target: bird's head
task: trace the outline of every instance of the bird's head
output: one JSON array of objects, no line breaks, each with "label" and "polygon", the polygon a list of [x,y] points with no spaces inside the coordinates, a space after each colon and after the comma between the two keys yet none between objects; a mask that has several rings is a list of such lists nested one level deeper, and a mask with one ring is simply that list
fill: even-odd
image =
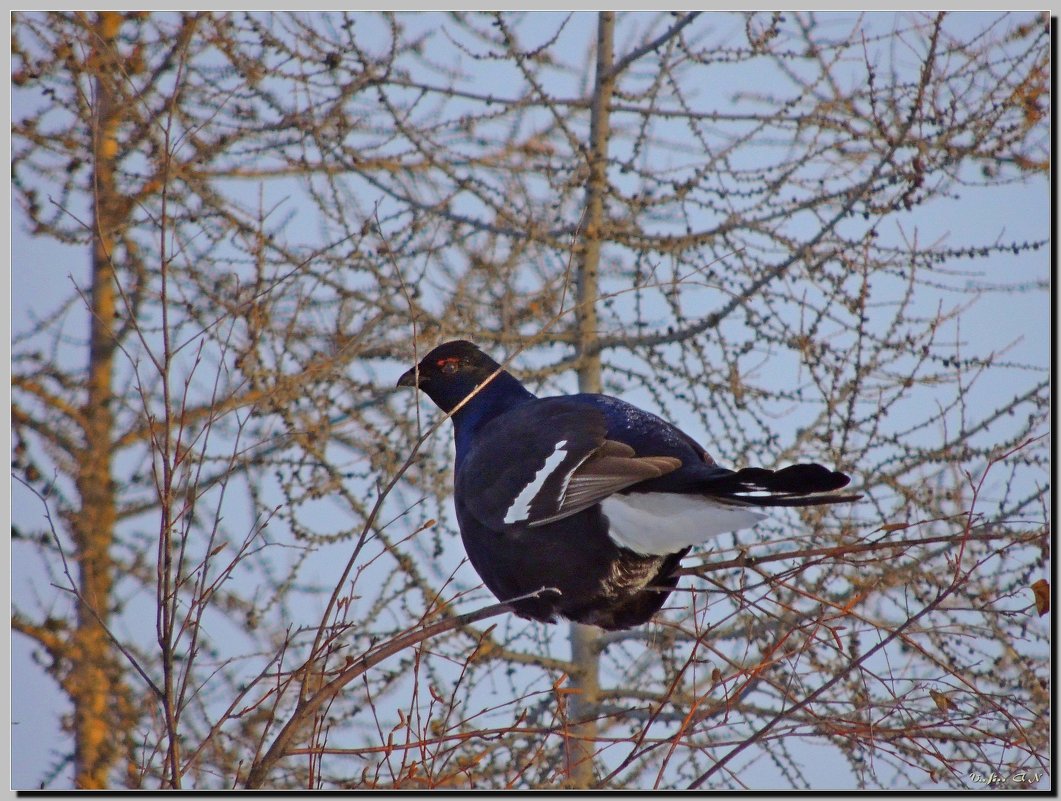
[{"label": "bird's head", "polygon": [[475,389],[498,370],[499,364],[472,343],[464,340],[455,340],[441,344],[425,355],[418,365],[404,373],[397,382],[397,386],[416,387],[425,392],[439,408],[448,413]]}]

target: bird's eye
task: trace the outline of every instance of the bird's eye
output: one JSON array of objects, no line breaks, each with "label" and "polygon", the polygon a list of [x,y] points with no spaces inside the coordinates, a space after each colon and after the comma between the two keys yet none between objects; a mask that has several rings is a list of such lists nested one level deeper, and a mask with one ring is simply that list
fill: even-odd
[{"label": "bird's eye", "polygon": [[446,359],[438,362],[438,367],[441,373],[445,375],[453,375],[458,371],[459,363],[457,359]]}]

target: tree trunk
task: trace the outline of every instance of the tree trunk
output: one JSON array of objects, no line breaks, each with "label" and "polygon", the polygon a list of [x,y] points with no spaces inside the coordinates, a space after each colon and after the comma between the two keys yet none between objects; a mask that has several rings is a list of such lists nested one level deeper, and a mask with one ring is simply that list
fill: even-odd
[{"label": "tree trunk", "polygon": [[[581,392],[601,392],[601,361],[599,351],[595,346],[598,335],[596,302],[598,297],[598,273],[604,222],[604,197],[607,191],[607,175],[609,127],[609,110],[614,78],[612,73],[615,12],[600,12],[598,22],[596,78],[592,104],[589,168],[582,252],[577,275],[578,387]],[[595,627],[572,623],[570,633],[573,690],[569,713],[575,723],[568,749],[569,786],[576,788],[590,788],[595,781],[593,759],[598,728],[595,718],[599,693],[599,656],[598,633]]]},{"label": "tree trunk", "polygon": [[121,109],[113,91],[114,49],[123,15],[113,12],[100,12],[90,27],[94,44],[90,65],[95,74],[95,112],[93,136],[94,181],[92,274],[90,292],[90,336],[87,391],[83,411],[84,449],[75,480],[81,504],[73,522],[81,596],[72,643],[76,668],[65,679],[74,706],[75,786],[84,789],[107,788],[110,773],[119,756],[124,733],[117,720],[120,683],[114,652],[105,627],[111,604],[114,572],[110,554],[116,522],[116,505],[111,476],[113,432],[112,387],[115,342],[113,334],[116,312],[116,291],[113,266],[114,234],[123,217],[115,182],[118,147],[117,133]]}]

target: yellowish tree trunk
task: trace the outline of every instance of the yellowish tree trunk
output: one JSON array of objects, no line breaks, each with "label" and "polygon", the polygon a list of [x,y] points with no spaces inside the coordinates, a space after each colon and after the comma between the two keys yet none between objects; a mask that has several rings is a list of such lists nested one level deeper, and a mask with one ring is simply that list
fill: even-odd
[{"label": "yellowish tree trunk", "polygon": [[110,773],[120,756],[125,733],[119,725],[121,689],[114,650],[105,629],[113,587],[112,545],[116,520],[116,508],[111,466],[113,439],[113,368],[115,348],[116,289],[113,264],[114,235],[124,216],[115,181],[121,108],[114,94],[115,67],[114,47],[123,17],[117,12],[101,12],[89,23],[93,45],[90,64],[95,86],[93,131],[94,185],[92,272],[90,295],[91,320],[87,391],[83,410],[84,444],[77,467],[76,482],[81,507],[73,522],[81,597],[70,655],[75,667],[64,680],[74,706],[75,787],[93,789],[108,787]]}]

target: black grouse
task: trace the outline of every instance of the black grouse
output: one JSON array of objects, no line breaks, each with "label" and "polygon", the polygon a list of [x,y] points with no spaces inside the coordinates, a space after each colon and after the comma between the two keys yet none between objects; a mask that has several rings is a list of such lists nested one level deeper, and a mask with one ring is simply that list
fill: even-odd
[{"label": "black grouse", "polygon": [[438,346],[398,380],[398,386],[417,386],[445,412],[452,412],[456,443],[455,509],[462,538],[472,565],[494,595],[503,602],[549,587],[557,590],[512,603],[514,611],[522,617],[553,623],[559,617],[611,629],[623,629],[645,623],[659,610],[679,581],[674,572],[689,549],[721,533],[751,526],[764,516],[755,507],[817,505],[856,500],[858,495],[821,495],[848,485],[849,476],[810,462],[773,470],[751,467],[735,471],[719,466],[691,437],[661,418],[614,397],[588,393],[539,399],[471,342],[456,340]]}]

